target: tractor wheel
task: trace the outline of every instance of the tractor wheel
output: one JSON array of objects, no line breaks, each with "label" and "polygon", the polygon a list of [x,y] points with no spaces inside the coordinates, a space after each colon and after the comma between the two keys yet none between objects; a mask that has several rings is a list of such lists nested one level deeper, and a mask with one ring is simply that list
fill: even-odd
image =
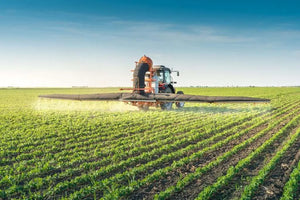
[{"label": "tractor wheel", "polygon": [[[164,103],[163,103],[160,105],[162,110],[171,110],[172,108],[173,102],[166,102]],[[163,93],[173,93],[171,88],[169,87],[166,88],[166,89],[161,92]]]},{"label": "tractor wheel", "polygon": [[[185,102],[176,102],[175,104],[177,108],[181,108],[184,107]],[[178,91],[177,94],[184,94],[183,91]]]},{"label": "tractor wheel", "polygon": [[148,111],[149,110],[149,106],[147,105],[142,105],[138,106],[138,109],[141,111]]}]

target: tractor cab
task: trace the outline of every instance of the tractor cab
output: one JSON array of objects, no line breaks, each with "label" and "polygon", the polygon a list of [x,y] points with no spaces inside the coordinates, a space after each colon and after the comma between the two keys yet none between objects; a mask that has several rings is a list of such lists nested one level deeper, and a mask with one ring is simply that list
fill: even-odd
[{"label": "tractor cab", "polygon": [[[175,93],[175,89],[172,84],[174,84],[177,82],[172,81],[173,79],[171,75],[172,72],[175,72],[170,70],[172,69],[166,67],[162,65],[154,65],[153,68],[154,72],[155,86],[155,93]],[[179,72],[177,70],[177,76],[179,76]]]},{"label": "tractor cab", "polygon": [[157,76],[158,82],[161,84],[171,84],[171,70],[168,68],[162,65],[155,65],[153,66],[154,72],[155,70],[154,76]]},{"label": "tractor cab", "polygon": [[[177,76],[179,76],[179,71],[174,71],[162,65],[153,65],[152,60],[148,57],[144,55],[144,56],[140,58],[139,62],[136,62],[136,67],[133,71],[133,93],[141,95],[146,96],[153,94],[165,93],[182,94],[184,93],[181,91],[176,92],[173,84],[177,83],[174,82],[171,76],[171,72],[177,72]],[[148,109],[149,105],[159,106],[163,109],[167,110],[171,109],[173,103],[175,103],[177,107],[183,107],[184,102],[160,101],[151,104],[150,102],[145,103],[139,102],[131,102],[135,105],[143,109]]]}]

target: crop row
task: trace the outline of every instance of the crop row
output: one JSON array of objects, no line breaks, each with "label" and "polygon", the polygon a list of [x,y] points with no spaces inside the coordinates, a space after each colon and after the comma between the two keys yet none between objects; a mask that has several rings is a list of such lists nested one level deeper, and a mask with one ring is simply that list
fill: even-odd
[{"label": "crop row", "polygon": [[271,145],[278,138],[282,135],[285,134],[295,127],[297,127],[300,121],[300,115],[299,115],[294,118],[287,124],[275,134],[268,140],[265,142],[258,148],[250,154],[245,158],[239,161],[237,165],[235,166],[230,167],[227,171],[226,175],[219,177],[217,182],[214,183],[214,184],[207,187],[198,195],[197,199],[207,199],[215,192],[220,188],[229,182],[233,176],[246,166],[250,161],[254,159],[264,150]]},{"label": "crop row", "polygon": [[[159,112],[126,112],[122,113],[91,111],[70,112],[66,111],[61,112],[53,111],[33,110],[27,102],[36,100],[36,96],[22,95],[22,101],[15,101],[21,97],[16,90],[17,98],[11,98],[16,104],[13,108],[0,106],[0,198],[52,199],[57,198],[77,199],[88,198],[113,198],[126,197],[133,192],[153,184],[160,183],[166,174],[178,176],[177,170],[181,171],[191,164],[197,166],[203,158],[208,158],[207,164],[216,157],[207,157],[212,151],[214,155],[222,155],[217,152],[228,150],[242,138],[247,138],[263,128],[272,121],[277,121],[281,118],[287,122],[292,115],[286,114],[298,109],[299,100],[294,90],[284,91],[293,93],[280,97],[283,91],[280,87],[277,91],[269,94],[273,98],[272,107],[267,104],[260,104],[252,106],[238,104],[220,105],[203,104],[198,108],[189,106],[181,111]],[[218,143],[221,146],[214,148],[208,148]],[[0,102],[3,102],[3,95],[1,95]],[[180,177],[175,177],[170,183]]]},{"label": "crop row", "polygon": [[[223,161],[236,153],[243,148],[256,140],[261,137],[281,122],[293,115],[297,112],[299,112],[300,108],[296,110],[270,124],[267,128],[262,130],[254,136],[246,140],[233,148],[229,151],[218,157],[207,165],[203,167],[196,168],[194,173],[191,173],[186,176],[181,180],[178,181],[176,185],[171,186],[164,191],[154,197],[157,199],[163,199],[169,197],[176,192],[180,191],[186,186],[193,181],[198,178],[204,173]],[[267,122],[265,121],[267,120],[258,122],[258,124],[248,128],[241,132],[236,135],[242,135],[248,132],[259,125],[260,125]],[[225,140],[220,142],[220,144],[217,143],[212,146],[220,146],[225,145],[228,142],[232,140],[233,139],[229,137]],[[224,144],[223,144],[224,141],[226,143]]]},{"label": "crop row", "polygon": [[[230,137],[230,139],[225,142],[222,141],[217,144],[219,145],[214,145],[209,147],[205,147],[217,138],[223,135],[225,135],[231,132],[236,132],[229,129],[229,131],[224,131],[223,133],[217,134],[210,138],[202,141],[194,145],[190,145],[188,149],[190,148],[195,149],[193,148],[201,147],[205,148],[201,151],[196,152],[189,156],[177,161],[174,161],[172,165],[156,171],[152,174],[149,175],[142,180],[136,181],[132,181],[128,187],[124,186],[120,188],[118,192],[126,194],[130,192],[144,184],[146,184],[162,176],[172,169],[183,165],[190,162],[195,159],[199,158],[205,152],[226,144],[229,140],[240,135],[235,134],[234,137]],[[126,177],[136,177],[136,173],[140,171],[147,171],[151,168],[163,162],[169,162],[179,155],[177,154],[182,155],[187,149],[181,149],[181,150],[177,152],[173,152],[167,155],[164,155],[158,159],[150,162],[145,165],[133,169],[122,174],[118,174],[106,180],[102,180],[101,182],[104,183],[108,181],[110,186],[104,185],[110,188],[117,183],[114,181],[120,182],[121,177],[126,180]],[[251,129],[265,122],[266,121],[262,121],[248,129]],[[75,194],[85,194],[79,191]],[[118,193],[114,192],[112,193],[115,195]],[[280,112],[278,115],[272,117],[279,116]],[[246,131],[242,132],[246,134]],[[94,188],[90,190],[95,190],[95,188]],[[99,182],[97,183],[102,185]]]},{"label": "crop row", "polygon": [[[201,132],[196,135],[194,134],[193,133],[193,137],[188,137],[181,140],[175,140],[177,141],[173,144],[169,144],[164,146],[160,145],[160,148],[154,149],[153,150],[149,152],[145,151],[146,152],[138,156],[129,158],[126,160],[119,163],[114,164],[112,163],[107,167],[103,167],[98,170],[98,174],[97,176],[99,179],[99,176],[103,177],[104,175],[108,175],[112,170],[114,171],[118,170],[127,169],[124,167],[134,166],[135,164],[144,162],[149,161],[154,158],[158,155],[162,153],[169,152],[173,149],[178,149],[178,145],[179,146],[189,141],[195,139],[206,134],[209,134],[209,132],[205,132],[201,133]],[[57,186],[52,190],[56,190]],[[80,177],[76,177],[75,180],[79,178]],[[84,175],[84,177],[88,176],[89,175]],[[89,182],[88,178],[86,180]],[[73,182],[74,180],[75,179],[71,180]]]},{"label": "crop row", "polygon": [[[52,171],[56,169],[52,169],[54,168],[46,164],[45,166],[37,166],[37,170],[32,170],[34,171],[28,172],[27,171],[26,176],[25,175],[25,173],[23,173],[26,178],[27,180],[30,177],[34,177],[42,173],[39,173],[39,170],[44,173],[48,171],[48,170],[52,170]],[[67,170],[66,177],[70,176],[70,172],[71,174],[73,173],[77,173],[79,172],[74,171],[70,169],[71,170]],[[62,177],[60,176],[64,174],[60,174],[59,177],[55,176],[54,177],[61,179]],[[18,182],[19,181],[20,183],[22,179],[20,179],[21,178],[20,176]],[[100,163],[95,163],[96,167],[97,165],[98,164]],[[82,168],[81,166],[81,168],[80,171]],[[70,167],[72,167],[71,165]],[[80,157],[80,154],[79,155]],[[23,172],[23,169],[22,170]]]},{"label": "crop row", "polygon": [[[92,144],[90,143],[98,143],[100,144],[96,147],[102,146],[108,142],[103,142],[102,137],[97,138],[97,134],[99,137],[99,131],[94,131],[92,135],[95,135],[90,140],[86,141],[86,137],[84,131],[80,133],[84,136],[81,136],[79,132],[77,135],[69,134],[70,136],[68,137],[72,137],[72,136],[76,138],[74,142],[74,140],[68,144],[64,142],[46,141],[47,143],[42,146],[32,146],[31,149],[36,150],[36,147],[42,147],[38,149],[41,149],[46,150],[50,153],[54,153],[55,149],[59,149],[60,151],[64,149],[67,150],[71,150],[77,148],[76,150],[78,151],[78,148],[84,146],[88,146]],[[5,156],[9,156],[11,163],[14,159],[17,161],[21,161],[22,159],[17,157],[11,159],[11,157],[15,156],[14,153],[11,153],[7,151],[5,151]],[[30,153],[26,154],[23,153],[22,157],[23,156],[27,157],[31,157]],[[53,148],[53,146],[55,146],[54,150],[49,152],[48,149],[46,148]],[[121,145],[120,141],[116,145]],[[150,126],[149,128],[148,126],[148,130],[151,130]],[[16,155],[18,152],[18,150],[16,150]],[[129,137],[126,137],[125,142],[127,139]],[[135,138],[139,138],[136,135]],[[124,143],[124,140],[121,142]],[[120,131],[116,132],[119,133]],[[1,156],[4,157],[4,155]]]},{"label": "crop row", "polygon": [[[9,126],[4,127],[9,133],[0,135],[6,140],[1,140],[1,161],[5,165],[0,167],[1,182],[0,187],[8,197],[18,197],[22,195],[36,197],[55,197],[55,196],[75,198],[79,189],[84,192],[76,197],[93,195],[100,196],[116,192],[125,181],[128,185],[138,179],[143,180],[147,174],[147,170],[131,174],[135,170],[161,158],[163,153],[169,155],[176,150],[176,156],[167,157],[154,165],[147,165],[151,173],[155,169],[167,165],[171,162],[179,162],[185,157],[190,155],[243,129],[251,126],[269,115],[275,118],[273,114],[285,107],[278,107],[281,109],[266,114],[260,110],[250,113],[222,114],[219,119],[213,119],[217,114],[212,115],[211,120],[209,114],[193,114],[181,112],[171,115],[173,119],[166,117],[162,120],[163,113],[154,112],[155,117],[150,117],[149,113],[144,115],[149,115],[149,121],[138,122],[137,117],[125,120],[118,118],[116,123],[111,119],[107,118],[105,122],[96,123],[99,119],[92,118],[90,123],[88,116],[82,121],[74,115],[66,115],[61,125],[52,115],[47,119],[42,119],[36,123],[22,127],[21,123],[29,119],[30,115],[23,115],[23,119],[15,119],[14,124],[19,123],[21,128],[16,132]],[[105,190],[89,190],[93,187],[105,186]],[[96,173],[104,169],[102,176]],[[105,181],[114,180],[111,185]],[[196,117],[204,117],[203,122]],[[152,122],[152,118],[160,119]],[[170,127],[175,123],[177,127]],[[128,174],[122,178],[121,174]],[[178,152],[184,149],[183,154]],[[253,119],[261,114],[259,118]],[[134,125],[138,127],[130,128]]]},{"label": "crop row", "polygon": [[[101,138],[102,142],[109,141],[113,140],[114,138],[118,140],[119,138],[124,136],[124,133],[129,134],[131,133],[142,132],[151,128],[158,128],[161,126],[155,125],[160,120],[153,118],[151,123],[144,123],[137,120],[132,120],[135,122],[128,122],[124,121],[123,124],[119,124],[119,122],[106,124],[102,122],[95,121],[93,123],[85,120],[78,122],[76,118],[75,119],[71,118],[72,119],[67,118],[66,122],[60,122],[68,125],[63,127],[57,125],[60,124],[54,116],[52,117],[55,119],[45,119],[45,121],[40,122],[36,123],[40,126],[33,129],[29,128],[25,130],[15,128],[14,130],[18,131],[13,133],[16,141],[12,141],[11,145],[7,145],[9,141],[2,140],[1,142],[6,144],[5,149],[2,150],[19,149],[24,152],[28,146],[35,147],[41,144],[49,139],[53,139],[54,141],[48,140],[54,142],[58,140],[66,144],[71,143],[80,138],[89,138],[93,139],[91,133],[101,133]],[[180,117],[183,117],[185,115],[179,115],[178,118],[167,118],[159,125],[169,125],[175,122],[180,122]],[[19,136],[23,135],[28,136],[21,140]],[[35,132],[43,136],[39,137],[34,134]],[[9,138],[6,132],[5,134],[6,138]],[[50,134],[42,134],[45,132]],[[3,130],[11,132],[10,130]],[[196,116],[193,117],[195,120]],[[22,125],[23,121],[20,122]],[[204,115],[203,117],[208,117]]]},{"label": "crop row", "polygon": [[[75,142],[79,141],[83,142],[88,139],[92,140],[98,138],[104,145],[107,141],[112,142],[112,140],[119,141],[120,137],[126,137],[130,135],[141,133],[145,130],[150,130],[153,128],[157,128],[172,124],[173,123],[180,123],[180,114],[178,117],[179,119],[166,118],[162,123],[161,121],[161,126],[155,125],[159,122],[157,119],[153,119],[153,122],[149,123],[142,123],[142,122],[131,124],[126,128],[122,126],[120,127],[115,124],[112,124],[112,127],[108,127],[104,128],[102,126],[98,127],[92,127],[95,125],[88,123],[83,122],[79,123],[73,123],[67,122],[71,125],[64,127],[58,127],[50,125],[46,126],[42,126],[38,128],[28,131],[31,135],[26,138],[26,141],[18,140],[11,143],[6,142],[4,147],[6,147],[6,154],[9,154],[8,148],[14,149],[18,152],[31,151],[28,148],[34,149],[40,145],[43,145],[45,142],[59,146],[63,144],[63,145],[68,146]],[[32,130],[42,135],[46,135],[45,137],[38,139]],[[18,130],[19,133],[25,134],[22,130]],[[53,124],[59,124],[57,121]],[[16,132],[15,135],[19,135]],[[69,120],[72,122],[72,119]],[[202,117],[206,117],[205,115]],[[114,127],[118,127],[117,129]],[[97,134],[90,134],[95,133]]]},{"label": "crop row", "polygon": [[292,172],[290,175],[288,182],[285,184],[283,194],[281,198],[281,200],[292,200],[297,198],[297,192],[299,196],[300,194],[300,161],[299,161],[297,166],[296,167]]},{"label": "crop row", "polygon": [[[61,137],[59,141],[54,140],[50,140],[44,139],[44,140],[43,144],[39,144],[35,143],[30,145],[30,150],[29,148],[20,147],[13,151],[7,151],[7,150],[1,154],[1,157],[5,158],[6,157],[11,157],[18,156],[18,154],[23,154],[23,156],[28,154],[28,157],[30,157],[30,152],[31,152],[37,149],[36,148],[47,150],[48,148],[52,148],[54,146],[60,150],[64,149],[68,150],[81,147],[82,146],[86,146],[92,144],[88,142],[91,142],[100,143],[100,145],[107,144],[104,139],[103,136],[101,138],[98,134],[102,132],[102,129],[98,130],[94,130],[89,132],[83,131],[75,131],[76,134],[74,134],[74,131],[69,131],[69,134],[65,137],[72,138],[66,141],[61,141]],[[117,136],[119,137],[124,136],[123,130],[121,129],[122,130],[109,132],[113,136],[108,136],[111,137],[121,133],[123,135]],[[22,161],[22,158],[21,158],[15,157],[17,158],[10,159],[10,161]],[[108,142],[110,143],[113,141],[119,141],[119,139],[114,140],[112,139]],[[165,124],[165,125],[169,125],[173,122],[171,121],[166,123]],[[151,130],[149,125],[148,130]],[[50,151],[50,153],[56,153],[51,151]],[[140,128],[143,130],[143,127]],[[129,137],[133,137],[132,135]],[[137,137],[136,134],[135,137]],[[27,143],[30,144],[30,142]],[[126,139],[128,138],[127,136]]]},{"label": "crop row", "polygon": [[285,145],[278,151],[277,151],[275,155],[270,161],[270,162],[265,165],[259,172],[257,176],[253,177],[249,185],[246,186],[243,193],[241,197],[241,199],[251,199],[252,194],[253,194],[258,187],[264,180],[264,179],[267,175],[275,166],[279,160],[284,154],[298,138],[300,134],[300,128],[296,131],[297,132],[290,137],[292,138],[288,138]]},{"label": "crop row", "polygon": [[[99,143],[101,142],[97,140],[93,142],[95,143],[89,144],[91,143],[85,143],[87,147],[83,148],[78,148],[78,146],[74,146],[68,149],[60,149],[63,151],[56,154],[55,153],[55,157],[59,158],[63,158],[63,161],[66,162],[68,158],[68,154],[72,160],[72,156],[78,156],[79,153],[80,157],[87,157],[89,154],[89,160],[91,155],[92,154],[96,154],[95,158],[99,159],[100,157],[105,158],[105,156],[109,156],[111,157],[115,154],[110,150],[116,147],[105,148],[101,149]],[[153,143],[153,145],[148,145],[152,147],[150,148],[145,148],[145,143],[144,140],[141,140],[135,144],[136,147],[132,149],[128,152],[126,151],[128,147],[128,146],[120,144],[120,147],[113,150],[116,152],[115,155],[119,156],[120,152],[125,152],[129,155],[134,154],[138,152],[143,152],[143,149],[149,151],[149,149],[157,147],[158,143]],[[162,133],[158,135],[158,137],[154,137],[154,139],[158,140],[162,140],[161,141],[162,146],[163,145],[165,141],[167,143],[175,139],[173,138],[178,136],[176,135],[175,134],[173,137],[169,137],[170,133],[172,133],[172,129],[170,130],[166,130],[160,132]],[[179,132],[184,131],[186,130],[178,129],[173,127],[173,132]],[[182,137],[186,136],[184,134],[181,134],[177,137]],[[33,155],[38,155],[39,151],[33,153]],[[51,155],[52,155],[51,151],[46,151]],[[31,156],[34,158],[31,160],[35,161],[35,156]],[[208,123],[207,125],[206,123],[205,127],[209,127]],[[163,135],[165,137],[159,137],[159,136]],[[120,148],[122,147],[126,147],[124,149]],[[87,161],[88,160],[83,160],[83,162]],[[47,149],[43,149],[44,152]],[[115,160],[115,157],[111,159]],[[163,138],[167,138],[163,140],[162,141]],[[79,152],[83,152],[83,154],[82,154]],[[144,148],[140,148],[143,146]],[[28,161],[26,164],[28,165]],[[42,158],[45,159],[45,157]]]}]

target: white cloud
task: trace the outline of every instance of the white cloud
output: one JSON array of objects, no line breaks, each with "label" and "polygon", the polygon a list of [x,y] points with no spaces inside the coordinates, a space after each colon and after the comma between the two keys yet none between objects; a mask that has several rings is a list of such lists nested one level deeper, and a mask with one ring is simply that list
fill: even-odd
[{"label": "white cloud", "polygon": [[[50,21],[42,23],[36,22],[32,26],[16,25],[13,30],[23,36],[30,35],[30,37],[17,40],[12,36],[8,36],[10,40],[16,40],[7,42],[0,46],[0,68],[6,68],[23,69],[13,71],[1,70],[0,85],[5,86],[9,85],[22,86],[68,86],[77,85],[100,86],[114,86],[131,85],[129,71],[138,57],[146,53],[158,64],[164,64],[169,67],[174,67],[182,72],[183,76],[176,79],[180,85],[243,85],[274,85],[280,80],[282,85],[299,83],[297,74],[297,59],[300,55],[300,50],[296,50],[299,45],[295,47],[300,35],[298,30],[252,30],[238,29],[238,31],[225,27],[194,24],[194,25],[120,20],[120,19],[107,17],[79,16],[79,18],[88,19],[86,23],[76,21],[75,23],[67,20],[58,22]],[[260,77],[255,74],[250,75],[252,71],[262,74],[265,77]],[[5,42],[5,38],[0,36],[0,41]],[[287,72],[288,76],[281,76]],[[33,36],[27,33],[36,33]],[[269,78],[264,74],[270,74]],[[39,41],[34,37],[38,36]],[[293,44],[292,49],[289,43]]]},{"label": "white cloud", "polygon": [[[63,21],[57,22],[53,21],[49,21],[46,23],[41,24],[35,28],[35,31],[48,31],[48,34],[56,36],[59,34],[64,35],[88,37],[97,38],[124,39],[134,39],[138,40],[142,38],[145,41],[158,41],[183,43],[188,42],[205,42],[228,43],[247,43],[255,41],[256,38],[232,33],[234,32],[226,31],[218,27],[198,25],[178,25],[170,23],[159,23],[155,22],[122,20],[111,17],[97,17],[93,18],[90,16],[86,16],[87,19],[91,18],[92,23],[86,23]],[[29,31],[29,27],[19,26],[20,31],[24,32]]]},{"label": "white cloud", "polygon": [[121,29],[121,32],[115,33],[118,35],[123,36],[125,35],[133,37],[142,37],[151,39],[153,38],[157,39],[170,41],[171,40],[175,41],[188,42],[210,42],[233,43],[247,42],[251,42],[255,39],[252,37],[247,37],[239,35],[236,35],[214,27],[198,25],[177,25],[169,23],[160,23],[146,22],[124,21],[118,20],[116,21],[112,21],[112,23],[117,29]]}]

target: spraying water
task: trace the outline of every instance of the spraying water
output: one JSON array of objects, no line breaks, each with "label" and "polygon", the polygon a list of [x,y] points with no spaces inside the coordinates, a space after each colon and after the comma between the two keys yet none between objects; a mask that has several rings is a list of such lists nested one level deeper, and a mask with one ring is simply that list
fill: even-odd
[{"label": "spraying water", "polygon": [[36,110],[43,111],[90,111],[111,112],[121,112],[132,111],[136,111],[139,109],[136,107],[132,106],[122,103],[124,102],[113,101],[107,102],[101,101],[72,101],[66,100],[46,99],[39,99],[33,104],[33,108]]}]

